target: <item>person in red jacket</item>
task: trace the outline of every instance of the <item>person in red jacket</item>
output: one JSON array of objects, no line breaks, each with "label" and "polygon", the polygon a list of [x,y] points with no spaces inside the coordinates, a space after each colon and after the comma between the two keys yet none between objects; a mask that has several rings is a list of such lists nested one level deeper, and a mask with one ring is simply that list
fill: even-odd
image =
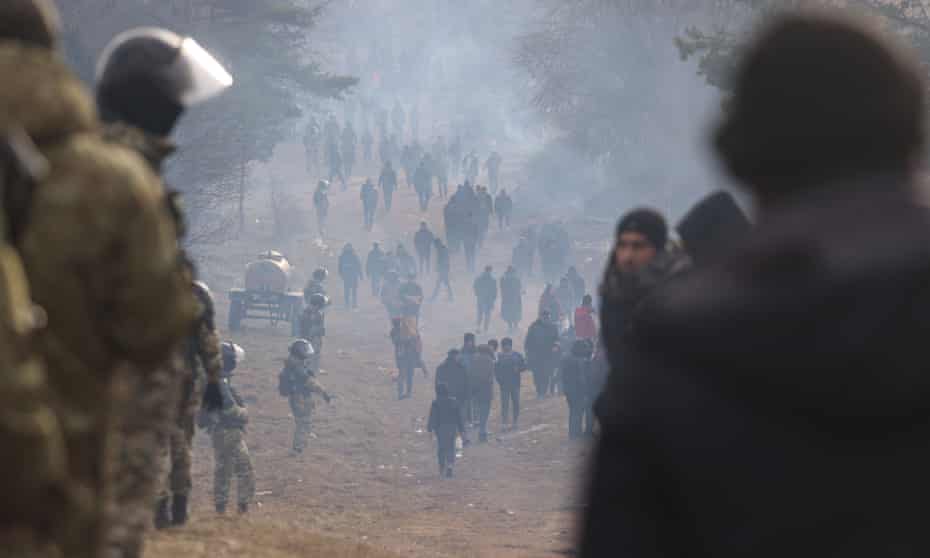
[{"label": "person in red jacket", "polygon": [[583,298],[582,305],[576,309],[574,318],[576,339],[581,340],[589,339],[593,341],[597,338],[598,332],[595,320],[595,312],[593,306],[593,301],[591,295],[587,294]]}]

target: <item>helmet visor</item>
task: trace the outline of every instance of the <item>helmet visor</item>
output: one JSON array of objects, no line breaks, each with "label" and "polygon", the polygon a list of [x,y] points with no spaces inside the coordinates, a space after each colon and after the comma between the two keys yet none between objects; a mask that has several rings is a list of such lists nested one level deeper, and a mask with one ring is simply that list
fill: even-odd
[{"label": "helmet visor", "polygon": [[187,86],[180,93],[180,100],[183,106],[190,107],[215,97],[233,85],[233,78],[221,64],[208,52],[199,45],[194,39],[187,37],[181,42],[177,71],[185,73],[188,78]]}]

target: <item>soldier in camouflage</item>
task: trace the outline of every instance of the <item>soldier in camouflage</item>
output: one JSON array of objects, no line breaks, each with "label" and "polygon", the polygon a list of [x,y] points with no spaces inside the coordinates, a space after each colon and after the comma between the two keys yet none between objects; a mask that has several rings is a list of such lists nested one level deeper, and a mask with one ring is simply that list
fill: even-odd
[{"label": "soldier in camouflage", "polygon": [[[144,533],[152,522],[152,511],[157,508],[155,523],[160,527],[187,521],[187,499],[191,488],[190,469],[190,446],[193,435],[193,422],[203,393],[208,394],[211,402],[219,406],[219,344],[213,325],[212,302],[204,289],[194,283],[192,297],[193,267],[185,256],[176,258],[182,264],[189,297],[197,310],[193,326],[181,329],[186,334],[183,348],[175,352],[169,362],[143,377],[136,377],[129,387],[130,409],[122,418],[118,441],[120,453],[116,466],[116,491],[111,510],[113,527],[107,536],[113,554],[127,558],[140,557]],[[153,172],[160,173],[165,159],[176,150],[169,134],[188,105],[213,97],[231,83],[231,78],[217,74],[214,81],[196,82],[203,75],[197,61],[209,56],[192,39],[180,37],[166,30],[141,29],[128,31],[115,38],[105,50],[98,65],[97,102],[106,123],[105,135],[109,142],[134,150],[144,158]],[[173,217],[176,247],[185,229],[176,194],[159,182],[161,202]],[[207,375],[207,390],[203,388],[202,371]]]},{"label": "soldier in camouflage", "polygon": [[64,64],[55,47],[56,30],[43,17],[28,17],[41,12],[31,0],[11,0],[0,3],[1,38],[0,75],[10,76],[0,93],[3,118],[15,115],[48,162],[48,175],[37,184],[31,196],[29,220],[17,241],[34,298],[48,312],[48,325],[37,337],[37,346],[46,363],[52,406],[64,433],[69,485],[78,498],[76,508],[64,507],[53,490],[33,503],[48,514],[61,513],[50,541],[67,558],[96,558],[101,556],[106,529],[105,512],[112,481],[111,441],[126,376],[146,376],[164,363],[192,321],[195,308],[178,265],[178,249],[171,217],[165,209],[158,179],[135,152],[102,141],[93,101]]},{"label": "soldier in camouflage", "polygon": [[315,371],[308,366],[309,361],[315,351],[310,342],[304,339],[298,339],[289,347],[289,354],[284,368],[279,377],[279,392],[283,397],[288,397],[289,403],[295,422],[295,429],[292,450],[292,455],[300,455],[304,450],[311,431],[311,417],[314,407],[312,396],[315,393],[323,397],[328,404],[331,400],[331,395],[314,379]]},{"label": "soldier in camouflage", "polygon": [[328,305],[329,301],[324,295],[317,293],[310,296],[309,306],[304,311],[301,317],[300,324],[300,337],[309,341],[314,350],[309,360],[309,365],[312,370],[316,371],[320,371],[323,346],[323,341],[325,334],[325,316],[324,309]]},{"label": "soldier in camouflage", "polygon": [[221,387],[223,398],[222,410],[216,411],[201,411],[199,424],[209,432],[214,450],[214,500],[217,513],[222,514],[226,512],[227,504],[230,498],[231,478],[234,473],[237,480],[237,508],[240,513],[246,513],[255,495],[255,485],[254,472],[248,448],[244,439],[245,429],[248,422],[248,413],[243,399],[231,384],[233,372],[244,357],[244,351],[237,345],[225,341],[222,345],[222,363],[223,377]]},{"label": "soldier in camouflage", "polygon": [[314,270],[311,279],[304,288],[303,292],[305,304],[310,305],[310,300],[313,295],[318,294],[326,296],[325,280],[328,278],[328,269],[320,267]]}]

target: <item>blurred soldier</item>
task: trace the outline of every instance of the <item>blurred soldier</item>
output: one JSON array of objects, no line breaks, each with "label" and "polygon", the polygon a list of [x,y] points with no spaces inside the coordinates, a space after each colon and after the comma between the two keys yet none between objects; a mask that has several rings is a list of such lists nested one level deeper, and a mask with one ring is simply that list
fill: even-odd
[{"label": "blurred soldier", "polygon": [[385,254],[381,249],[379,243],[375,242],[367,257],[365,271],[367,276],[371,283],[372,295],[377,297],[380,293],[382,280],[386,271],[385,264]]},{"label": "blurred soldier", "polygon": [[328,269],[320,267],[313,271],[311,278],[308,282],[303,291],[305,304],[310,304],[312,295],[319,294],[326,297],[326,293],[325,282],[328,276]]},{"label": "blurred soldier", "polygon": [[453,301],[454,297],[450,281],[450,257],[448,248],[442,243],[441,239],[437,238],[434,241],[436,253],[436,264],[437,282],[431,300],[436,300],[442,287],[446,286],[449,302]]},{"label": "blurred soldier", "polygon": [[343,281],[344,289],[344,300],[346,309],[358,309],[358,304],[357,299],[358,285],[363,275],[363,271],[362,264],[350,242],[344,248],[340,256],[338,264],[339,268],[339,274]]},{"label": "blurred soldier", "polygon": [[465,374],[466,378],[465,382],[467,389],[457,396],[465,413],[465,421],[467,426],[473,426],[476,419],[476,414],[473,405],[474,401],[472,397],[473,390],[470,381],[470,371],[472,362],[477,352],[476,334],[470,332],[463,335],[463,345],[459,355],[465,370]]},{"label": "blurred soldier", "polygon": [[429,228],[427,222],[421,221],[420,228],[414,235],[414,244],[418,256],[420,273],[424,275],[429,273],[431,265],[431,255],[433,242],[436,238]]},{"label": "blurred soldier", "polygon": [[558,362],[556,362],[559,337],[559,332],[548,310],[543,310],[538,319],[530,327],[524,344],[528,365],[533,374],[537,397],[541,399],[546,396],[549,391],[549,385]]},{"label": "blurred soldier", "polygon": [[328,300],[325,295],[318,293],[314,293],[310,297],[308,306],[304,310],[301,316],[300,325],[300,332],[301,338],[308,340],[315,349],[308,359],[309,366],[316,371],[320,371],[323,347],[323,340],[325,336],[325,314],[324,309],[328,304]]},{"label": "blurred soldier", "polygon": [[374,186],[369,177],[362,186],[360,196],[363,206],[363,210],[364,226],[368,232],[372,230],[379,199],[379,195],[377,190]]},{"label": "blurred soldier", "polygon": [[427,158],[424,158],[418,166],[414,174],[414,178],[413,182],[418,198],[420,208],[423,212],[427,211],[432,194],[432,173]]},{"label": "blurred soldier", "polygon": [[445,383],[436,383],[436,398],[431,405],[427,426],[428,432],[436,434],[437,441],[439,475],[448,479],[452,477],[456,453],[455,444],[456,436],[461,435],[465,440],[465,430],[459,404],[454,397],[450,396],[449,389]]},{"label": "blurred soldier", "polygon": [[328,404],[331,400],[331,396],[314,378],[317,371],[308,366],[314,350],[309,341],[305,339],[298,339],[289,347],[289,354],[285,366],[279,376],[279,394],[288,398],[289,403],[295,423],[295,427],[291,456],[300,455],[306,447],[307,439],[311,432],[311,420],[314,407],[312,396],[315,393],[321,396]]},{"label": "blurred soldier", "polygon": [[338,143],[328,145],[327,159],[329,170],[328,183],[332,184],[337,178],[341,181],[343,191],[347,188],[347,182],[342,154]]},{"label": "blurred soldier", "polygon": [[755,229],[691,270],[650,291],[622,332],[607,317],[622,308],[606,297],[602,314],[613,373],[597,407],[602,429],[581,535],[581,556],[746,556],[775,557],[803,551],[808,556],[927,555],[930,551],[923,511],[930,496],[927,403],[930,381],[925,371],[928,301],[930,216],[918,190],[926,142],[925,70],[867,28],[846,19],[817,12],[776,17],[750,45],[732,78],[733,94],[713,144],[727,171],[756,198],[761,216]]},{"label": "blurred soldier", "polygon": [[319,162],[319,153],[320,143],[322,139],[322,131],[316,118],[310,116],[308,120],[303,138],[303,143],[305,150],[306,172],[310,174],[316,171],[316,166]]},{"label": "blurred soldier", "polygon": [[499,224],[499,229],[503,230],[505,227],[510,228],[513,211],[513,201],[509,194],[506,191],[506,189],[501,189],[497,195],[494,202],[494,213],[497,215]]},{"label": "blurred soldier", "polygon": [[499,173],[502,162],[502,158],[498,152],[494,151],[490,155],[485,164],[485,168],[487,169],[490,192],[495,193],[498,191],[499,183]]},{"label": "blurred soldier", "polygon": [[484,271],[475,281],[473,287],[477,303],[477,330],[487,332],[489,328],[490,318],[493,312],[496,302],[498,294],[497,280],[492,276],[492,266],[487,266]]},{"label": "blurred soldier", "polygon": [[[208,379],[215,399],[219,399],[219,342],[214,325],[212,297],[204,285],[194,282],[194,266],[185,258],[185,276],[191,287],[198,305],[197,318],[180,351],[172,363],[149,375],[148,380],[134,386],[128,413],[123,422],[111,545],[125,556],[136,556],[141,548],[145,527],[153,472],[157,483],[156,526],[181,525],[187,521],[189,493],[192,487],[191,467],[194,424],[204,391],[204,379]],[[160,173],[166,159],[175,149],[169,135],[187,107],[213,97],[231,86],[232,79],[215,60],[192,40],[162,29],[145,28],[128,31],[116,37],[104,51],[98,63],[97,102],[103,118],[107,121],[106,136],[111,142],[136,150],[149,164],[153,171]],[[185,225],[173,191],[165,194],[175,219],[178,237],[183,236]],[[158,443],[156,450],[161,464],[149,464],[147,472],[138,466],[152,458],[147,442],[154,435]],[[164,414],[173,407],[174,413],[166,423]]]},{"label": "blurred soldier", "polygon": [[[31,192],[28,221],[17,241],[34,298],[48,313],[48,327],[37,336],[37,348],[46,361],[51,399],[65,436],[70,489],[80,496],[80,513],[63,504],[53,490],[34,503],[46,509],[61,505],[53,538],[44,542],[59,546],[62,556],[95,557],[102,553],[105,537],[107,496],[114,483],[108,469],[113,465],[113,438],[121,405],[125,382],[140,382],[164,364],[191,324],[195,305],[178,264],[177,232],[160,181],[136,152],[101,140],[92,100],[62,62],[55,45],[58,26],[45,16],[51,6],[20,0],[0,3],[0,48],[0,72],[10,76],[0,96],[0,111],[6,118],[24,116],[23,129],[37,144],[48,163],[48,174]],[[151,519],[154,484],[149,485],[146,515]],[[182,65],[190,60],[182,54],[175,59]]]},{"label": "blurred soldier", "polygon": [[481,345],[474,356],[468,371],[469,377],[469,385],[471,389],[471,399],[475,407],[479,431],[479,442],[486,443],[488,439],[487,424],[493,399],[493,390],[495,363],[492,349],[487,345]]},{"label": "blurred soldier", "polygon": [[485,240],[490,229],[491,219],[494,209],[494,204],[493,199],[487,188],[483,187],[478,187],[476,192],[477,198],[477,213],[478,243],[479,247],[483,247]]},{"label": "blurred soldier", "polygon": [[223,398],[222,408],[217,411],[201,411],[199,423],[210,434],[214,451],[214,502],[217,513],[225,514],[230,497],[231,481],[233,474],[237,480],[237,508],[240,513],[246,513],[255,496],[255,485],[254,470],[244,436],[248,420],[248,413],[243,399],[232,385],[232,378],[235,368],[242,362],[245,353],[240,346],[225,341],[222,345],[223,381],[221,385]]},{"label": "blurred soldier", "polygon": [[[13,503],[0,516],[0,543],[7,553],[25,558],[58,557],[62,523],[88,511],[70,490],[65,442],[59,418],[54,414],[45,368],[35,346],[34,339],[44,325],[44,312],[32,303],[20,256],[7,241],[22,234],[18,226],[27,215],[25,207],[37,182],[45,178],[48,171],[47,162],[9,114],[5,99],[0,95],[0,129],[4,130],[0,143],[0,184],[3,194],[0,222],[3,240],[0,244],[0,364],[4,373],[0,376],[0,442],[6,454],[0,469],[0,491]],[[0,27],[0,61],[7,61],[8,48],[19,48]],[[29,9],[40,10],[52,9],[42,4],[30,4]],[[4,21],[4,9],[0,7],[0,21]],[[44,29],[33,29],[44,34]]]},{"label": "blurred soldier", "polygon": [[495,365],[495,374],[501,393],[501,424],[503,429],[507,428],[512,408],[512,421],[510,425],[511,429],[517,429],[520,410],[520,397],[521,375],[528,367],[522,354],[513,350],[513,340],[505,337],[501,342],[501,352],[498,356]]},{"label": "blurred soldier", "polygon": [[361,140],[363,151],[363,156],[366,162],[371,162],[373,157],[373,149],[374,139],[370,129],[367,125]]},{"label": "blurred soldier", "polygon": [[522,303],[523,287],[519,276],[513,266],[509,266],[507,270],[500,280],[501,306],[501,313],[502,317],[507,324],[510,332],[512,332],[518,327],[522,317]]},{"label": "blurred soldier", "polygon": [[379,186],[383,192],[384,204],[386,212],[391,212],[393,194],[397,187],[397,176],[390,160],[385,160],[382,171],[379,177]]},{"label": "blurred soldier", "polygon": [[328,194],[329,182],[324,180],[320,180],[313,196],[313,202],[316,214],[318,226],[318,231],[321,238],[325,236],[326,224],[330,204]]},{"label": "blurred soldier", "polygon": [[170,521],[175,527],[187,523],[189,496],[193,486],[192,474],[193,444],[196,417],[203,397],[205,380],[219,377],[221,369],[220,344],[215,325],[213,297],[206,285],[199,281],[193,281],[192,285],[195,296],[200,306],[200,310],[195,326],[182,345],[183,366],[179,384],[180,398],[177,417],[169,435],[166,458],[170,459],[166,472],[163,476],[159,493],[156,523],[164,525],[169,518],[168,513],[170,508]]},{"label": "blurred soldier", "polygon": [[460,430],[464,444],[468,442],[467,433],[465,426],[467,413],[466,408],[470,388],[469,388],[466,368],[462,361],[459,350],[453,349],[448,352],[447,359],[436,369],[436,386],[445,385],[450,396],[455,398],[458,403],[458,408],[463,426]]},{"label": "blurred soldier", "polygon": [[342,159],[344,175],[347,179],[351,178],[356,158],[357,138],[351,123],[347,122],[344,128],[341,139]]},{"label": "blurred soldier", "polygon": [[570,353],[563,358],[560,368],[562,387],[569,409],[569,438],[574,439],[580,438],[583,433],[590,433],[592,429],[592,414],[591,403],[588,398],[589,394],[589,384],[591,380],[591,372],[593,345],[589,340],[576,340],[571,346]]}]

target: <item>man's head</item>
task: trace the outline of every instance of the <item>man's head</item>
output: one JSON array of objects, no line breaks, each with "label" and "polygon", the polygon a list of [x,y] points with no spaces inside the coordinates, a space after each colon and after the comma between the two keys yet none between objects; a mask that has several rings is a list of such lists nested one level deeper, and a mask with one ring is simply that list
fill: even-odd
[{"label": "man's head", "polygon": [[488,348],[489,346],[492,351],[493,352],[497,352],[499,345],[498,341],[496,339],[492,339],[487,342]]},{"label": "man's head", "polygon": [[503,352],[508,352],[512,351],[513,347],[513,340],[508,337],[502,339],[501,344],[501,348]]},{"label": "man's head", "polygon": [[840,183],[846,179],[879,175],[909,178],[926,142],[924,84],[912,61],[864,26],[832,15],[785,15],[762,31],[745,56],[735,76],[733,97],[728,111],[713,140],[719,157],[729,172],[765,202],[810,188]]},{"label": "man's head", "polygon": [[485,267],[484,272],[487,274],[491,274],[493,269],[492,266],[489,265]]},{"label": "man's head", "polygon": [[42,48],[57,49],[61,25],[57,8],[51,0],[3,0],[0,4],[0,40],[7,40],[18,41]]},{"label": "man's head", "polygon": [[668,228],[665,220],[660,213],[651,209],[637,209],[624,216],[619,223],[616,230],[616,242],[614,250],[614,265],[622,272],[636,272],[652,262],[656,255],[664,251],[668,235]]},{"label": "man's head", "polygon": [[380,245],[378,242],[374,242],[373,245],[373,249],[376,250],[380,250]]},{"label": "man's head", "polygon": [[550,321],[551,319],[551,312],[548,310],[542,310],[540,313],[540,320],[545,321]]},{"label": "man's head", "polygon": [[472,333],[466,333],[464,336],[464,345],[463,343],[464,348],[474,348],[476,345],[476,336]]},{"label": "man's head", "polygon": [[593,300],[591,294],[587,294],[583,296],[582,305],[589,308],[593,306]]}]

